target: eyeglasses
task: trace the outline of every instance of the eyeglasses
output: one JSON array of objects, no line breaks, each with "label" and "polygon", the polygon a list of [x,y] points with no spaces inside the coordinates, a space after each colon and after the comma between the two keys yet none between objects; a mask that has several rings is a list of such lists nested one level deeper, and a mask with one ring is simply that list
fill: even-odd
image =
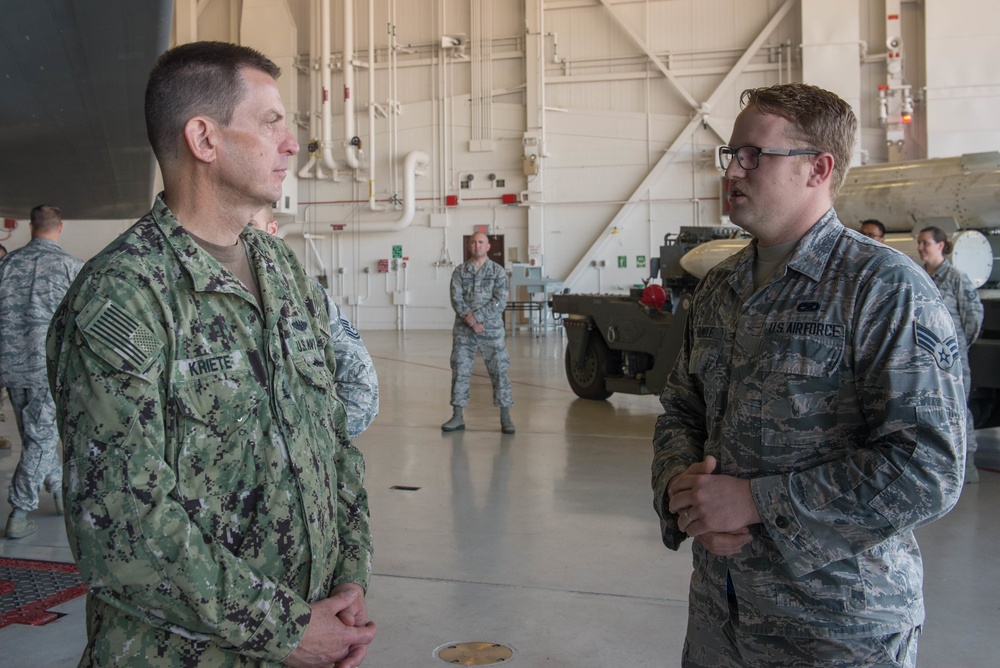
[{"label": "eyeglasses", "polygon": [[765,148],[753,146],[745,146],[734,148],[722,145],[719,149],[719,162],[724,170],[728,169],[734,157],[742,169],[749,171],[755,169],[759,166],[759,158],[761,154],[780,156],[815,155],[820,155],[821,151],[802,149],[787,149]]}]

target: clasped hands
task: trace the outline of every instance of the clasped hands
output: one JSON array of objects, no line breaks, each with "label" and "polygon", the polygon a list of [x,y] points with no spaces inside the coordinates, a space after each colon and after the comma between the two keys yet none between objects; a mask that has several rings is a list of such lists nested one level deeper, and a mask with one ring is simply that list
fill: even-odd
[{"label": "clasped hands", "polygon": [[478,322],[472,312],[466,312],[463,316],[465,323],[477,333],[482,333],[485,331],[485,327],[482,323]]},{"label": "clasped hands", "polygon": [[703,545],[709,552],[721,556],[733,556],[752,540],[748,527],[761,521],[753,500],[749,480],[726,475],[713,475],[717,462],[715,458],[709,455],[702,461],[691,465],[686,471],[674,476],[667,485],[668,511],[678,515],[678,527]]},{"label": "clasped hands", "polygon": [[315,666],[342,668],[357,668],[365,658],[368,646],[376,634],[376,624],[368,619],[363,587],[353,583],[343,583],[333,588],[330,597],[310,604],[312,610],[309,623],[298,647],[283,662],[294,668],[309,668]]}]

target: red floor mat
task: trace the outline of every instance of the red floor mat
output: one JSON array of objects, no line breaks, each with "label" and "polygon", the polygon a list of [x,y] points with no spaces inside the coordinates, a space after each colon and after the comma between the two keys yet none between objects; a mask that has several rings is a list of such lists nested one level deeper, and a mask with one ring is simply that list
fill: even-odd
[{"label": "red floor mat", "polygon": [[0,628],[13,624],[44,625],[60,616],[46,610],[86,593],[87,587],[82,581],[74,564],[16,559],[0,557]]}]

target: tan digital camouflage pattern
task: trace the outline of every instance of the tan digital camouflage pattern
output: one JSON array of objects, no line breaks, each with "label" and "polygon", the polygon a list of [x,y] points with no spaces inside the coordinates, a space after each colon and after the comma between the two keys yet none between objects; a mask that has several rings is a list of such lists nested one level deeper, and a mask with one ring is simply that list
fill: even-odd
[{"label": "tan digital camouflage pattern", "polygon": [[[456,267],[452,274],[450,287],[452,307],[456,314],[453,330],[453,343],[450,361],[452,370],[451,405],[464,407],[469,403],[471,374],[477,350],[482,353],[493,386],[493,402],[496,407],[509,407],[514,404],[508,375],[509,355],[505,345],[506,334],[503,317],[509,293],[509,282],[505,269],[488,258],[479,268],[471,260]],[[477,321],[484,325],[485,332],[477,333],[465,323],[463,314],[472,312]]]},{"label": "tan digital camouflage pattern", "polygon": [[160,198],[146,216],[87,264],[53,321],[48,340],[48,369],[65,449],[66,519],[69,543],[88,586],[88,645],[81,665],[210,666],[269,665],[288,657],[300,640],[310,617],[308,602],[324,599],[338,583],[355,582],[367,588],[372,554],[363,458],[346,433],[344,405],[334,395],[334,362],[324,298],[284,244],[249,227],[242,234],[260,289],[264,312],[243,286],[189,236]]},{"label": "tan digital camouflage pattern", "polygon": [[721,625],[726,619],[726,576],[732,577],[743,632],[792,637],[854,637],[890,634],[918,626],[924,618],[921,560],[912,529],[943,515],[954,505],[962,488],[965,445],[965,398],[952,321],[926,273],[901,254],[844,228],[832,209],[803,238],[787,262],[756,294],[751,284],[756,242],[710,271],[697,290],[688,319],[683,348],[661,396],[663,410],[655,428],[652,482],[664,543],[674,550],[686,537],[667,507],[667,481],[708,454],[718,458],[719,473],[751,479],[753,498],[763,523],[751,526],[752,542],[731,559],[711,555],[696,541],[690,599],[694,617],[699,608]]},{"label": "tan digital camouflage pattern", "polygon": [[[969,364],[968,350],[978,337],[984,321],[984,308],[977,291],[968,277],[956,268],[946,259],[931,275],[934,282],[953,320],[957,332],[964,380],[964,388],[967,394],[971,391],[971,370]],[[966,417],[967,457],[973,456],[978,446],[971,411],[967,410]]]}]

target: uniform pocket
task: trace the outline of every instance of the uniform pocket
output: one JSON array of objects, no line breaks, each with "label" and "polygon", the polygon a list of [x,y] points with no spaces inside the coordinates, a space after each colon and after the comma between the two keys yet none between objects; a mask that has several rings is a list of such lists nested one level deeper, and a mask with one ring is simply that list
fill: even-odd
[{"label": "uniform pocket", "polygon": [[204,380],[192,381],[175,387],[174,400],[177,410],[177,434],[179,445],[177,453],[178,490],[185,499],[202,499],[224,494],[245,493],[269,477],[266,450],[260,425],[259,413],[264,396],[258,383],[248,370]]},{"label": "uniform pocket", "polygon": [[732,353],[732,340],[724,327],[698,326],[694,332],[688,364],[688,373],[697,378],[703,389],[706,409],[710,413],[720,414],[725,410],[726,394],[720,388],[728,388],[729,364]]},{"label": "uniform pocket", "polygon": [[823,442],[832,443],[835,439],[831,437],[838,422],[839,395],[841,388],[839,371],[844,352],[843,326],[814,324],[817,330],[825,332],[823,336],[766,336],[762,343],[764,354],[762,368],[764,375],[761,391],[761,416],[763,447],[768,448],[810,448],[812,456],[821,455]]}]

